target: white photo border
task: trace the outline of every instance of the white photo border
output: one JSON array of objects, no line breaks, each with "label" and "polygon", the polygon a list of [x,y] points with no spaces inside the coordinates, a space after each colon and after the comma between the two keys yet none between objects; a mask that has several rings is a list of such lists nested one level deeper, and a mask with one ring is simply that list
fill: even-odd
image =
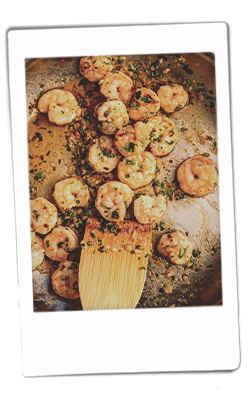
[{"label": "white photo border", "polygon": [[[191,24],[130,25],[126,26],[86,27],[79,28],[15,29],[8,31],[9,76],[15,197],[16,224],[21,325],[23,375],[28,376],[99,373],[172,371],[232,370],[238,368],[240,362],[236,264],[232,153],[231,140],[228,53],[228,28],[226,23],[197,23]],[[27,142],[26,88],[25,77],[25,59],[30,58],[57,57],[71,57],[89,55],[164,54],[173,53],[198,53],[209,52],[215,54],[217,106],[217,127],[219,176],[223,306],[213,306],[120,310],[56,312],[37,313],[33,311],[33,299],[30,242],[30,225]]]}]

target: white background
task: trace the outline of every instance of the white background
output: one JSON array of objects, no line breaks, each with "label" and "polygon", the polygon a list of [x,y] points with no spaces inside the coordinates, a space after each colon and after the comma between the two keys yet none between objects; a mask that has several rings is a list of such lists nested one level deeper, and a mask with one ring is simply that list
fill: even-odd
[{"label": "white background", "polygon": [[[5,394],[0,397],[7,399],[19,397],[42,399],[55,397],[62,399],[79,396],[88,399],[113,399],[142,398],[147,399],[173,397],[179,399],[215,399],[248,398],[250,393],[248,384],[250,367],[250,352],[249,339],[250,335],[248,290],[250,274],[248,258],[249,244],[248,223],[249,219],[249,167],[247,163],[250,146],[248,114],[249,79],[248,75],[250,58],[248,48],[249,35],[247,2],[242,1],[233,6],[227,1],[214,2],[186,1],[162,1],[122,2],[96,1],[91,3],[62,1],[58,2],[44,1],[40,4],[26,1],[16,2],[8,0],[1,10],[1,64],[0,68],[1,90],[0,94],[1,108],[1,134],[3,139],[1,143],[1,216],[2,226],[1,233],[2,257],[1,292],[1,331],[0,351],[1,383],[0,390]],[[17,279],[16,277],[15,240],[11,161],[7,87],[5,38],[6,28],[13,26],[70,25],[137,22],[184,22],[188,21],[226,21],[230,24],[231,54],[232,113],[233,125],[236,192],[236,207],[238,242],[238,267],[241,335],[242,361],[240,369],[232,373],[172,374],[163,374],[100,376],[89,376],[24,379],[21,374]],[[238,391],[243,391],[241,396]]]}]

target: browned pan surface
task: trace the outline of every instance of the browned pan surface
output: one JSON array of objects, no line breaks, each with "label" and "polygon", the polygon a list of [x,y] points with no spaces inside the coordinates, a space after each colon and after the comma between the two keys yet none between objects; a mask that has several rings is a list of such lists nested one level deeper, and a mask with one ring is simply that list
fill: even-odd
[{"label": "browned pan surface", "polygon": [[[149,192],[164,193],[168,199],[168,210],[163,221],[155,227],[153,235],[154,248],[160,236],[169,228],[177,228],[187,232],[195,248],[192,266],[188,268],[171,265],[157,255],[156,250],[150,259],[145,286],[138,307],[154,307],[222,304],[221,289],[220,240],[218,187],[215,192],[203,198],[196,199],[185,195],[178,189],[175,179],[176,168],[185,159],[195,154],[206,154],[216,161],[217,157],[215,89],[215,78],[214,61],[211,54],[188,54],[183,55],[166,55],[142,57],[138,56],[115,57],[116,68],[128,74],[135,80],[137,87],[145,85],[155,90],[167,81],[183,84],[189,92],[189,105],[172,116],[180,130],[181,138],[170,155],[157,160],[158,172],[154,184],[142,191]],[[78,71],[79,58],[65,58],[63,59],[46,59],[28,60],[27,65],[27,101],[29,116],[29,158],[31,197],[44,196],[50,200],[54,184],[63,178],[77,173],[84,174],[84,169],[79,163],[79,146],[83,147],[89,145],[79,137],[79,124],[74,124],[64,127],[56,127],[49,123],[46,116],[37,114],[36,101],[40,94],[48,89],[62,87],[72,90],[86,111],[86,121],[91,135],[95,135],[94,126],[87,116],[101,98],[97,84],[91,84],[84,81]],[[51,261],[46,260],[33,274],[35,310],[69,310],[81,308],[79,301],[71,301],[60,298],[54,294],[51,288],[50,275],[55,266]],[[87,171],[88,178],[93,200],[95,195],[96,185],[107,178],[94,175]],[[75,228],[81,238],[84,232],[84,223],[69,218],[66,223]],[[70,255],[75,261],[79,261],[79,252]],[[40,180],[34,179],[41,170],[44,175]],[[107,179],[115,178],[115,174],[110,173]],[[36,132],[42,133],[42,139]],[[86,214],[81,219],[86,220]]]}]

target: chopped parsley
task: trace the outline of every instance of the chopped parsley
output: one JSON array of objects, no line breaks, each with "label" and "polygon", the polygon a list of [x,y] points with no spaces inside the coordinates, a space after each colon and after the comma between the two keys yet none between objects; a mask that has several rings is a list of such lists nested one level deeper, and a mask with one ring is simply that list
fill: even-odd
[{"label": "chopped parsley", "polygon": [[124,146],[124,150],[125,150],[132,153],[133,151],[134,153],[135,143],[131,142],[130,142]]},{"label": "chopped parsley", "polygon": [[147,96],[142,96],[141,98],[141,102],[142,101],[145,103],[152,103],[153,101],[153,99],[149,96],[145,95]]},{"label": "chopped parsley", "polygon": [[200,255],[200,251],[196,249],[194,249],[192,253],[192,255],[194,258],[198,258]]},{"label": "chopped parsley", "polygon": [[112,214],[112,218],[117,219],[119,218],[119,215],[117,211],[113,211]]},{"label": "chopped parsley", "polygon": [[164,231],[165,230],[165,226],[164,222],[161,221],[161,222],[155,224],[154,230]]},{"label": "chopped parsley", "polygon": [[101,222],[100,229],[103,232],[108,232],[112,233],[116,235],[121,231],[121,229],[118,224],[106,221],[107,220],[105,220]]},{"label": "chopped parsley", "polygon": [[186,251],[186,248],[180,248],[179,253],[179,258],[181,258],[185,255]]},{"label": "chopped parsley", "polygon": [[37,133],[36,131],[33,137],[32,136],[32,141],[35,141],[37,138],[39,142],[42,141],[43,141],[43,137],[41,133],[37,131]]},{"label": "chopped parsley", "polygon": [[115,156],[112,152],[112,151],[107,149],[103,149],[101,150],[103,155],[109,158],[114,158]]},{"label": "chopped parsley", "polygon": [[45,173],[41,171],[40,171],[36,173],[34,177],[34,178],[36,181],[40,181],[44,179],[45,177]]},{"label": "chopped parsley", "polygon": [[126,162],[126,164],[131,165],[135,165],[135,161],[133,160],[127,159]]}]

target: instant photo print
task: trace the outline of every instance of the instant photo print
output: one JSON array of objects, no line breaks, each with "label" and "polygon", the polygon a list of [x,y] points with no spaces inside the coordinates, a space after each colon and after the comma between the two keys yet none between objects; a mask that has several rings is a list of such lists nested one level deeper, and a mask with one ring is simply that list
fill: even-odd
[{"label": "instant photo print", "polygon": [[[24,376],[95,373],[173,371],[232,370],[239,366],[239,346],[231,140],[228,61],[228,26],[223,23],[188,24],[12,30],[8,32],[9,69],[18,260],[23,368]],[[65,347],[65,337],[72,337],[70,348]]]}]

